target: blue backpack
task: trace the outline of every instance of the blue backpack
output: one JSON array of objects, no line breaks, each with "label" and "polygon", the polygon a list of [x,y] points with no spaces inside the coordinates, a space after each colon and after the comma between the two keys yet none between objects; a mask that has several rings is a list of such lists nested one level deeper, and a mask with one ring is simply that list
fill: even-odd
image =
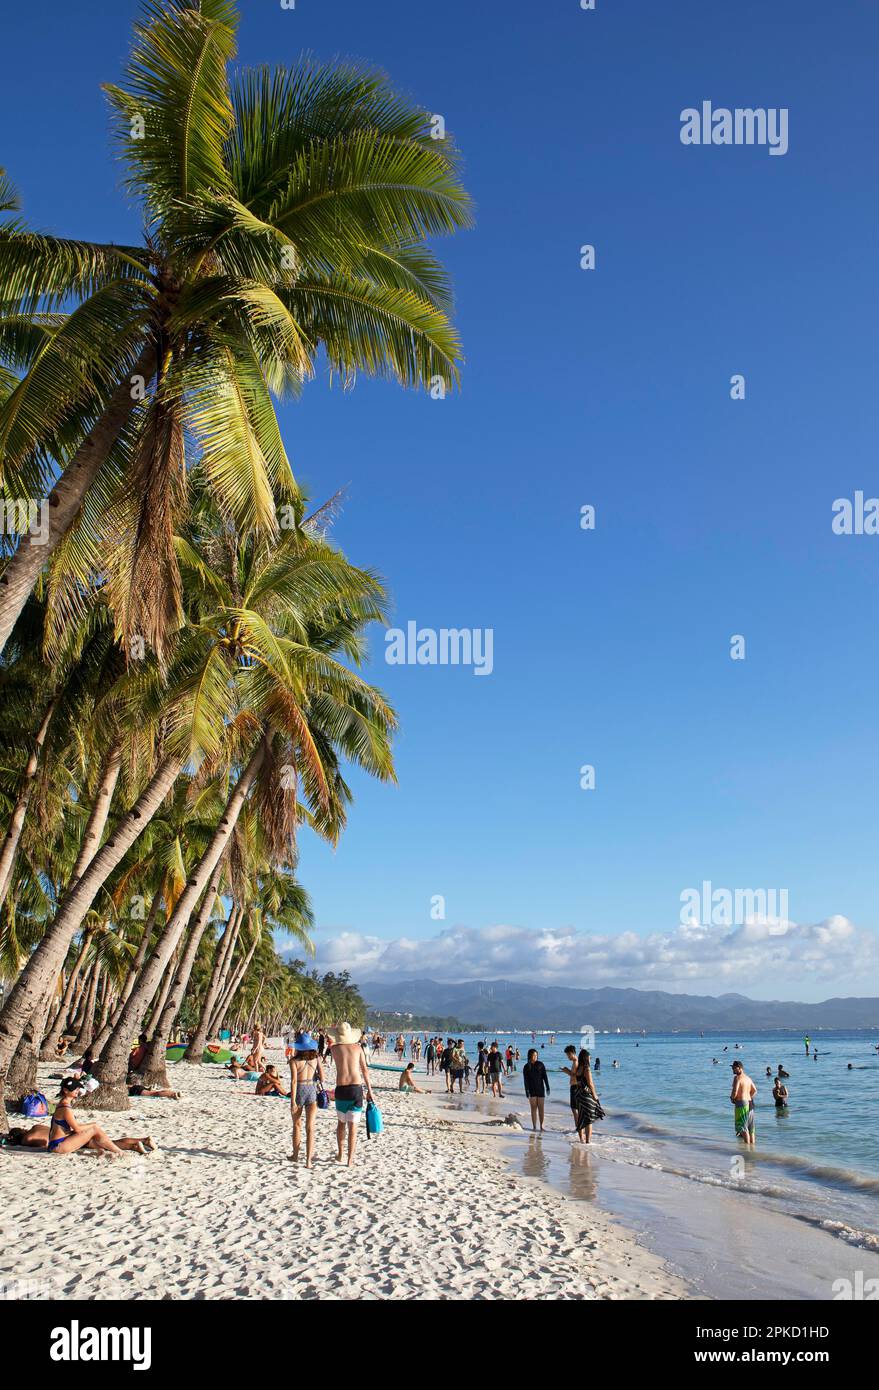
[{"label": "blue backpack", "polygon": [[49,1113],[49,1108],[47,1100],[44,1094],[40,1092],[29,1092],[21,1101],[21,1111],[27,1118],[40,1118],[47,1117]]},{"label": "blue backpack", "polygon": [[367,1105],[366,1112],[366,1131],[369,1136],[374,1136],[383,1132],[383,1122],[381,1113],[374,1101],[370,1100]]}]

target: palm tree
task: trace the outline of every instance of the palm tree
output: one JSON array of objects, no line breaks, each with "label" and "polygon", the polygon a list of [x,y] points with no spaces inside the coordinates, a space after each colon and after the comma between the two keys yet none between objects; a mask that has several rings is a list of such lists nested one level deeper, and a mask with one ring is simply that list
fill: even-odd
[{"label": "palm tree", "polygon": [[146,230],[142,245],[109,245],[33,233],[20,220],[13,188],[0,176],[0,210],[8,214],[0,233],[0,481],[8,497],[49,497],[47,543],[18,545],[0,577],[0,652],[43,567],[75,529],[80,555],[108,548],[108,516],[116,539],[114,611],[123,638],[141,637],[159,653],[180,617],[180,588],[171,536],[186,499],[185,434],[194,439],[215,500],[239,529],[275,533],[277,501],[298,505],[296,486],[276,421],[272,396],[296,389],[312,374],[321,347],[332,369],[348,380],[358,371],[392,376],[406,385],[456,381],[461,348],[449,318],[449,286],[424,237],[469,225],[470,213],[451,140],[432,140],[428,114],[397,97],[383,76],[358,68],[301,63],[294,69],[227,74],[236,44],[237,10],[233,0],[147,0],[122,85],[106,87],[130,195],[141,205]]},{"label": "palm tree", "polygon": [[[300,530],[287,532],[274,545],[252,533],[246,540],[218,520],[205,493],[197,499],[188,533],[178,538],[176,547],[190,600],[187,625],[178,633],[168,671],[168,685],[189,701],[192,740],[210,768],[217,759],[223,764],[224,809],[199,861],[188,871],[186,884],[94,1070],[102,1086],[89,1099],[96,1108],[127,1108],[125,1077],[131,1040],[141,1029],[146,1009],[199,901],[228,848],[239,816],[253,793],[272,862],[291,862],[297,825],[304,820],[330,839],[338,837],[349,792],[337,767],[340,753],[383,780],[394,776],[388,739],[396,718],[382,696],[339,660],[339,654],[356,663],[362,658],[362,627],[384,617],[383,593],[375,576],[351,566],[328,542]],[[147,1065],[152,1073],[164,1066],[164,1038],[156,1038]]]}]

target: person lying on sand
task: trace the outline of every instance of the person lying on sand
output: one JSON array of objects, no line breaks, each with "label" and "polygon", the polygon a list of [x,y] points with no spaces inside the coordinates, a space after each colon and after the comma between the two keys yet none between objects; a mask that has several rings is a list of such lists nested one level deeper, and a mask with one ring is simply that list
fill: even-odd
[{"label": "person lying on sand", "polygon": [[249,1072],[249,1068],[237,1060],[235,1056],[226,1064],[224,1069],[229,1071],[235,1080],[240,1080],[246,1077]]},{"label": "person lying on sand", "polygon": [[164,1098],[177,1100],[181,1100],[181,1092],[165,1088],[151,1088],[138,1084],[128,1085],[128,1093],[130,1097],[145,1098]]},{"label": "person lying on sand", "polygon": [[[19,1128],[11,1129],[5,1139],[6,1146],[32,1148],[42,1150],[47,1150],[51,1126],[43,1124],[36,1124],[29,1129]],[[139,1138],[123,1137],[114,1141],[117,1148],[123,1151],[134,1151],[144,1154],[157,1150],[158,1146],[150,1135]]]},{"label": "person lying on sand", "polygon": [[275,1066],[269,1065],[256,1083],[255,1095],[275,1095],[289,1098],[289,1093],[283,1089],[282,1083]]},{"label": "person lying on sand", "polygon": [[3,1144],[8,1147],[20,1147],[45,1149],[49,1138],[50,1126],[39,1123],[27,1129],[22,1127],[11,1128],[7,1134],[2,1139]]},{"label": "person lying on sand", "polygon": [[155,1150],[157,1146],[149,1135],[142,1139],[125,1137],[117,1141],[111,1140],[98,1125],[93,1123],[82,1125],[77,1122],[73,1113],[72,1102],[82,1091],[81,1083],[73,1077],[62,1081],[60,1095],[49,1128],[46,1145],[48,1152],[63,1155],[71,1154],[87,1147],[99,1151],[117,1155],[124,1151],[136,1151],[142,1154]]},{"label": "person lying on sand", "polygon": [[424,1090],[415,1084],[414,1075],[415,1062],[409,1062],[406,1066],[401,1074],[398,1086],[399,1090],[407,1094],[411,1092],[418,1094],[425,1094]]}]

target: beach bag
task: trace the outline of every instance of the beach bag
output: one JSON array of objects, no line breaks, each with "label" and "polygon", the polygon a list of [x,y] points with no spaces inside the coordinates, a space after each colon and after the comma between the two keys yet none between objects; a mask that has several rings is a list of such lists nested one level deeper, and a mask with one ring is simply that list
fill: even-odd
[{"label": "beach bag", "polygon": [[44,1094],[40,1092],[30,1092],[22,1100],[21,1107],[22,1113],[29,1118],[38,1118],[47,1117],[49,1113],[49,1108],[47,1100]]},{"label": "beach bag", "polygon": [[366,1114],[366,1127],[367,1135],[374,1136],[382,1133],[383,1129],[383,1122],[381,1113],[374,1101],[370,1100],[367,1105]]},{"label": "beach bag", "polygon": [[323,1110],[328,1108],[330,1104],[330,1098],[325,1088],[318,1082],[317,1084],[316,1097],[317,1105],[319,1109]]}]

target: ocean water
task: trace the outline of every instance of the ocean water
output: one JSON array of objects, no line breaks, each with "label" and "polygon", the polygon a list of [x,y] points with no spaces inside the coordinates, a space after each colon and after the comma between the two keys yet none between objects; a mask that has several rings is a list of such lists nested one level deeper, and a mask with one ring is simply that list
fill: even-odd
[{"label": "ocean water", "polygon": [[[711,1032],[641,1035],[597,1034],[593,1057],[602,1063],[594,1078],[607,1119],[595,1127],[596,1155],[634,1166],[664,1170],[695,1183],[727,1188],[823,1229],[852,1245],[879,1252],[879,1028],[865,1032],[821,1031],[811,1036],[819,1058],[806,1057],[803,1036],[786,1031],[741,1034],[736,1038]],[[547,1069],[552,1090],[548,1115],[552,1129],[570,1128],[567,1076],[562,1072],[564,1045],[581,1043],[579,1034],[538,1035],[501,1033],[485,1039],[520,1048],[519,1071],[504,1083],[511,1107],[525,1113],[521,1074],[528,1048],[535,1045]],[[756,1085],[757,1148],[750,1152],[735,1138],[730,1094],[732,1061],[739,1058]],[[774,1072],[780,1062],[788,1072],[789,1109],[776,1111],[767,1066]],[[465,1037],[469,1056],[475,1061],[477,1034]]]}]

